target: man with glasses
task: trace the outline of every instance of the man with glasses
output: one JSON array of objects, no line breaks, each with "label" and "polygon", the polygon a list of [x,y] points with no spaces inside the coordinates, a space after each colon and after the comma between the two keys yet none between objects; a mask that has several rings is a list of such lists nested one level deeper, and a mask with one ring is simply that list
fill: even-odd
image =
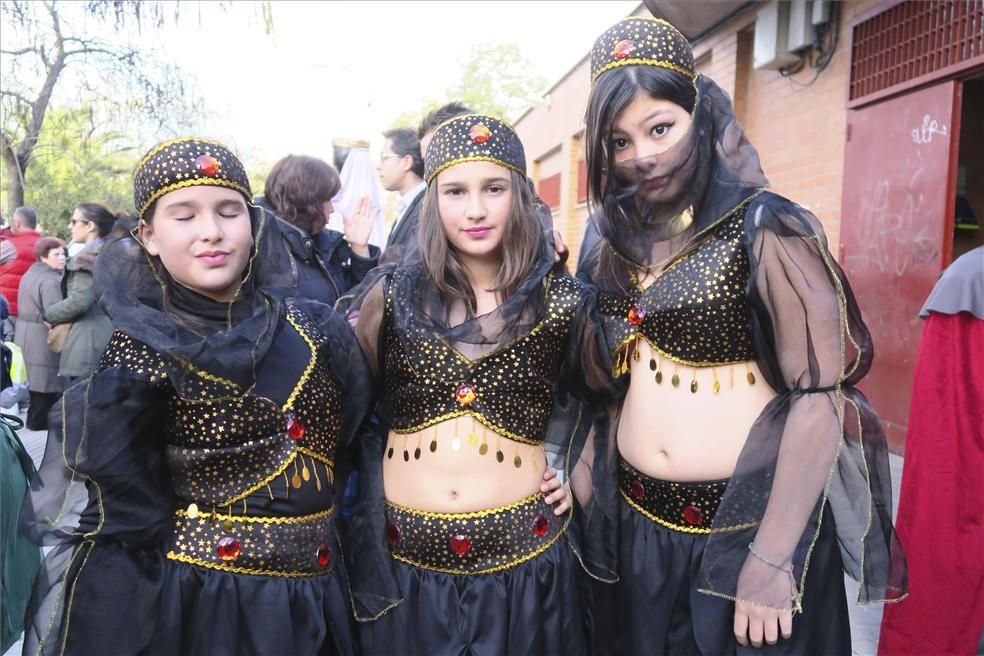
[{"label": "man with glasses", "polygon": [[418,139],[414,130],[409,128],[394,128],[383,133],[385,140],[377,165],[377,172],[384,190],[400,192],[401,196],[397,208],[397,216],[386,245],[387,250],[395,246],[403,248],[415,240],[416,228],[425,186],[423,179],[423,160]]}]

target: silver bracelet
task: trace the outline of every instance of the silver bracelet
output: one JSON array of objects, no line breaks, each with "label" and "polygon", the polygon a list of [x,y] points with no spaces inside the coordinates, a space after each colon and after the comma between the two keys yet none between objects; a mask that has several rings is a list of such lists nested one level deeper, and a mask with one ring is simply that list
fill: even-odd
[{"label": "silver bracelet", "polygon": [[767,558],[755,549],[753,543],[749,542],[748,548],[752,555],[761,561],[773,568],[785,573],[789,576],[793,591],[791,598],[792,606],[791,610],[793,614],[802,613],[802,594],[798,588],[793,571],[792,564],[787,568],[781,567]]},{"label": "silver bracelet", "polygon": [[751,541],[748,545],[749,552],[758,559],[768,565],[780,571],[786,572],[792,574],[792,567],[785,568],[778,565],[767,558],[755,549],[753,544]]}]

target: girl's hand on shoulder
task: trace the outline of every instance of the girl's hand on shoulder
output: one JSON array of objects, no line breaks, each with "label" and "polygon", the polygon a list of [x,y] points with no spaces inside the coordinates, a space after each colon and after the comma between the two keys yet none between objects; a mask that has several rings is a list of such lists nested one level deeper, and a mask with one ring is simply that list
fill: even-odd
[{"label": "girl's hand on shoulder", "polygon": [[556,468],[549,468],[544,472],[543,481],[540,486],[540,490],[546,495],[545,499],[546,503],[554,506],[554,513],[559,516],[565,513],[570,507],[570,493],[568,485],[562,485],[558,477]]},{"label": "girl's hand on shoulder", "polygon": [[343,215],[344,236],[354,253],[362,258],[368,258],[370,254],[368,243],[372,231],[375,215],[368,196],[362,196],[357,203],[354,213],[350,216]]}]

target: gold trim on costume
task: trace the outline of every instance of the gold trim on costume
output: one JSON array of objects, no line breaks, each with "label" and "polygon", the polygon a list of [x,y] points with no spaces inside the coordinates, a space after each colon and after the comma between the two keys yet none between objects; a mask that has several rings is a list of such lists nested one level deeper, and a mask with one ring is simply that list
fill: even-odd
[{"label": "gold trim on costume", "polygon": [[467,156],[457,158],[449,161],[443,164],[432,172],[429,181],[433,181],[442,171],[454,165],[466,162],[483,161],[500,165],[525,177],[526,173],[517,167],[502,160],[488,156]]},{"label": "gold trim on costume", "polygon": [[313,341],[303,329],[297,323],[288,309],[285,313],[285,317],[288,322],[303,339],[310,351],[310,358],[308,363],[284,405],[282,406],[281,411],[287,413],[292,407],[297,397],[309,378],[317,363],[318,357],[318,352],[317,347]]},{"label": "gold trim on costume", "polygon": [[249,191],[237,183],[221,178],[197,178],[185,180],[171,184],[156,190],[148,199],[139,210],[138,216],[142,217],[148,208],[162,196],[172,191],[193,186],[220,186],[236,190],[248,198],[250,195]]},{"label": "gold trim on costume", "polygon": [[[554,515],[552,507],[546,504],[544,493],[536,493],[522,500],[495,508],[464,513],[450,513],[423,511],[387,501],[387,523],[397,530],[398,538],[391,542],[390,555],[395,560],[420,569],[455,575],[481,575],[507,570],[536,557],[551,548],[566,531],[572,517],[570,510],[561,517]],[[453,552],[455,539],[464,540],[469,544],[463,552]],[[543,522],[542,533],[534,530],[535,522]]]},{"label": "gold trim on costume", "polygon": [[668,61],[650,59],[629,58],[610,62],[599,69],[592,79],[592,83],[602,74],[606,71],[617,67],[633,65],[647,65],[666,68],[681,73],[692,79],[696,78],[698,73],[694,71],[690,71],[685,68]]}]

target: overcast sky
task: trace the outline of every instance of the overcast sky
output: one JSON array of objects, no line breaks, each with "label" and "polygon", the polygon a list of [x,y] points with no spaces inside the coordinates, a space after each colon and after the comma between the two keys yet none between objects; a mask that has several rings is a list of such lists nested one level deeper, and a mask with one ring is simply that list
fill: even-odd
[{"label": "overcast sky", "polygon": [[427,97],[440,97],[459,75],[461,59],[476,42],[516,42],[532,63],[533,72],[553,84],[588,52],[594,39],[610,25],[631,12],[640,4],[634,0],[601,0],[497,1],[457,0],[432,1],[292,2],[278,0],[273,3],[274,35],[266,36],[257,7],[233,4],[230,12],[205,5],[177,27],[169,26],[148,41],[159,43],[164,56],[194,73],[210,111],[203,132],[234,144],[252,157],[274,160],[289,152],[328,157],[331,137],[371,138],[378,149],[379,134],[400,112],[418,107]]}]

